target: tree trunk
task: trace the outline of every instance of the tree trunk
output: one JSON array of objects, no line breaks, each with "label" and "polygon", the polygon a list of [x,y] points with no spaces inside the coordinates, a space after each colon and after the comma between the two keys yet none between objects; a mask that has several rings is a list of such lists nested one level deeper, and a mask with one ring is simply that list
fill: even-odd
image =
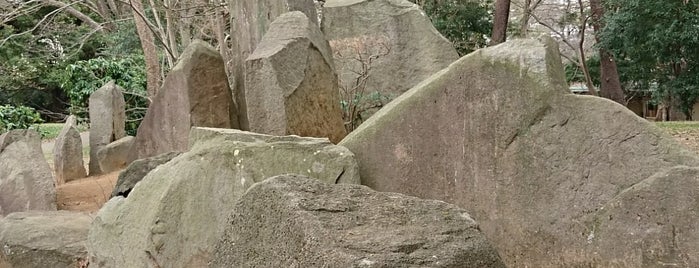
[{"label": "tree trunk", "polygon": [[[608,98],[625,106],[626,104],[624,93],[622,89],[617,67],[613,57],[609,52],[604,49],[599,49],[600,59],[601,86],[600,89],[601,96]],[[596,34],[600,32],[604,26],[601,20],[604,14],[604,9],[600,0],[590,0],[591,10],[592,8],[593,27]],[[599,39],[595,33],[595,37],[599,43]]]},{"label": "tree trunk", "polygon": [[509,16],[510,4],[510,0],[496,0],[495,4],[495,8],[493,26],[492,35],[491,40],[489,45],[492,46],[506,41],[506,34]]},{"label": "tree trunk", "polygon": [[129,0],[136,27],[143,51],[145,60],[146,68],[147,90],[148,96],[151,100],[156,95],[161,83],[160,70],[160,66],[158,58],[157,47],[155,46],[153,34],[146,21],[144,15],[145,17],[142,0]]},{"label": "tree trunk", "polygon": [[524,2],[522,12],[522,16],[520,19],[520,23],[519,36],[522,37],[526,37],[527,35],[528,30],[529,26],[529,21],[531,14],[532,10],[530,9],[531,1],[533,0],[524,0]]}]

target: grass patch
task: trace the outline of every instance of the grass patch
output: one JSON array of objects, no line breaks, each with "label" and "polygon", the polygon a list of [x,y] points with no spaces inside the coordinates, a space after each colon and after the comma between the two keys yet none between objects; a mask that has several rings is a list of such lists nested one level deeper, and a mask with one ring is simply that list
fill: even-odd
[{"label": "grass patch", "polygon": [[699,121],[667,121],[665,122],[656,122],[655,124],[659,127],[671,133],[674,132],[697,131],[699,131]]},{"label": "grass patch", "polygon": [[[39,124],[37,128],[36,129],[41,135],[42,136],[42,140],[49,140],[57,138],[64,125],[64,123],[42,123],[44,124]],[[82,124],[78,124],[77,128],[79,132],[83,132],[87,130],[87,126]]]}]

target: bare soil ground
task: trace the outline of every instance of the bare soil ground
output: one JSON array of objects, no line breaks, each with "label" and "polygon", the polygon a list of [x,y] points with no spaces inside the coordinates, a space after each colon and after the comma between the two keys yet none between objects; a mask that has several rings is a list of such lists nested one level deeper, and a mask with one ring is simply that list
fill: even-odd
[{"label": "bare soil ground", "polygon": [[699,153],[699,121],[675,121],[671,122],[659,122],[655,124],[665,130],[672,136],[681,144],[686,146],[686,148],[692,151]]},{"label": "bare soil ground", "polygon": [[[115,171],[110,173],[97,176],[94,176],[72,181],[57,187],[57,205],[59,210],[94,212],[98,211],[106,201],[108,201],[112,191],[116,183],[118,176],[121,171]],[[55,139],[51,139],[42,141],[42,149],[50,167],[53,169],[53,150]],[[84,162],[87,170],[89,158],[89,133],[83,132],[81,135],[83,146],[83,150]]]},{"label": "bare soil ground", "polygon": [[104,175],[89,177],[69,182],[57,187],[57,204],[59,210],[81,211],[88,212],[97,212],[109,198],[119,175],[120,171],[116,171]]}]

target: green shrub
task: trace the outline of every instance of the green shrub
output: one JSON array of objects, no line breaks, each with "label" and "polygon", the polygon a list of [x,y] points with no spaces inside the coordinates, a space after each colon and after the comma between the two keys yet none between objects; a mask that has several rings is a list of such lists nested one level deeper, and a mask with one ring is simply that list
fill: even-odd
[{"label": "green shrub", "polygon": [[62,87],[65,91],[70,101],[70,112],[83,120],[88,118],[88,108],[89,96],[109,81],[114,80],[116,84],[122,87],[126,103],[126,113],[127,117],[126,130],[129,135],[134,135],[145,113],[148,103],[146,97],[146,88],[145,65],[142,55],[134,54],[118,59],[111,59],[101,57],[83,61],[79,61],[67,67],[64,77],[62,77]]},{"label": "green shrub", "polygon": [[34,108],[23,106],[0,105],[0,134],[14,129],[29,129],[35,125],[43,122],[39,114]]},{"label": "green shrub", "polygon": [[447,1],[425,0],[409,0],[412,2],[420,5],[430,19],[437,30],[446,38],[451,41],[454,47],[460,55],[465,55],[477,49],[485,47],[492,28],[492,15],[489,11],[489,6],[491,1],[473,1],[463,0]]}]

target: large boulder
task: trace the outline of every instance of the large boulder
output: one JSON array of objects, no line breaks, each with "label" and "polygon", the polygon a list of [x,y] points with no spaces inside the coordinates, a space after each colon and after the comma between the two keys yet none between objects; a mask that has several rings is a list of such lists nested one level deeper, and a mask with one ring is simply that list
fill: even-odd
[{"label": "large boulder", "polygon": [[87,258],[86,243],[88,230],[92,219],[90,215],[85,213],[64,211],[33,211],[12,213],[0,221],[0,267],[7,268],[37,268],[41,267],[64,268],[87,267]]},{"label": "large boulder", "polygon": [[303,174],[328,183],[358,183],[357,166],[353,156],[347,149],[331,144],[327,139],[303,138],[292,136],[278,137],[225,129],[194,128],[191,135],[193,145],[191,150],[152,170],[134,188],[126,198],[118,196],[108,201],[99,212],[90,230],[88,241],[88,251],[90,255],[90,263],[96,267],[204,267],[223,232],[228,214],[244,191],[255,183],[271,176],[289,173]]},{"label": "large boulder", "polygon": [[173,151],[187,151],[189,129],[193,126],[225,128],[239,128],[237,116],[232,117],[232,111],[236,110],[235,105],[232,101],[223,59],[215,49],[201,40],[195,40],[183,52],[174,68],[169,72],[161,88],[151,103],[145,116],[138,129],[135,142],[129,158],[130,161],[153,156]]},{"label": "large boulder", "polygon": [[[659,129],[620,105],[606,99],[588,96],[576,96],[568,92],[558,50],[553,40],[543,37],[539,39],[516,40],[469,54],[399,97],[339,143],[354,152],[360,164],[361,183],[380,191],[398,192],[425,198],[438,199],[461,206],[473,215],[508,265],[514,267],[612,267],[643,252],[659,248],[673,248],[672,239],[656,239],[656,235],[638,236],[634,242],[621,239],[623,230],[603,230],[598,214],[605,210],[612,219],[628,217],[626,209],[610,210],[609,203],[617,199],[625,199],[631,188],[662,170],[679,165],[696,166],[699,162],[698,157],[682,148]],[[676,226],[678,230],[696,230],[698,219],[696,209],[683,211],[660,223]],[[647,202],[665,206],[663,197],[683,194],[674,187],[645,187]],[[653,217],[642,217],[632,224],[644,232],[655,232]],[[682,263],[667,252],[656,251],[650,262],[661,261],[660,255]],[[696,180],[684,180],[687,188],[697,189]],[[665,238],[670,238],[671,233],[659,232]],[[689,266],[699,266],[694,259]]]},{"label": "large boulder", "polygon": [[481,232],[475,221],[462,209],[440,201],[419,199],[394,193],[380,193],[360,185],[330,185],[300,175],[280,175],[256,184],[247,191],[233,209],[224,237],[218,244],[210,267],[483,267],[505,267],[497,253]]},{"label": "large boulder", "polygon": [[77,125],[77,121],[75,116],[71,115],[67,119],[55,142],[53,154],[55,180],[57,185],[74,180],[86,177],[87,173],[85,169],[83,158],[83,149],[82,140],[79,132],[76,127]]},{"label": "large boulder", "polygon": [[56,198],[55,183],[49,166],[43,155],[39,134],[32,130],[13,130],[0,135],[0,214],[6,215],[13,212],[19,212],[31,210],[56,210]]},{"label": "large boulder", "polygon": [[[595,215],[594,228],[587,233],[588,242],[594,249],[594,258],[615,260],[614,265],[621,267],[697,267],[699,263],[699,208],[699,168],[680,166],[661,171],[623,191],[604,205]],[[628,250],[607,250],[620,246],[622,242]]]},{"label": "large boulder", "polygon": [[134,141],[135,143],[135,138],[131,136],[126,136],[105,146],[98,151],[97,155],[98,161],[100,168],[103,172],[107,173],[125,168],[130,162],[129,155],[133,147]]},{"label": "large boulder", "polygon": [[232,38],[232,60],[228,65],[233,77],[234,82],[233,89],[233,96],[238,106],[238,111],[237,116],[242,130],[249,130],[247,115],[247,109],[245,91],[246,93],[245,85],[247,70],[245,61],[254,51],[271,24],[278,16],[291,11],[302,11],[309,19],[317,18],[317,14],[313,0],[229,0],[230,13],[233,19],[231,21],[232,32],[236,33],[235,38]]},{"label": "large boulder", "polygon": [[[335,63],[341,84],[347,91],[356,86],[363,86],[360,82],[365,82],[364,94],[376,92],[386,95],[397,95],[406,91],[459,58],[458,54],[450,42],[439,33],[422,10],[416,5],[406,0],[328,0],[324,3],[322,29],[334,50]],[[363,72],[367,77],[362,77]]]},{"label": "large boulder", "polygon": [[127,168],[119,174],[116,184],[111,194],[111,197],[119,196],[128,197],[128,195],[137,183],[141,181],[149,172],[159,166],[168,162],[182,153],[179,152],[172,152],[137,160],[129,164]]},{"label": "large boulder", "polygon": [[100,169],[97,152],[105,146],[113,142],[126,136],[125,127],[125,122],[126,118],[125,111],[125,102],[123,94],[123,89],[114,83],[114,81],[111,81],[90,95],[89,102],[90,132],[89,138],[90,148],[89,173],[92,176],[105,173]]},{"label": "large boulder", "polygon": [[254,52],[246,61],[247,74],[245,84],[247,108],[250,131],[275,135],[294,135],[314,137],[326,137],[335,143],[339,142],[346,134],[342,118],[338,85],[332,58],[332,52],[316,23],[308,18],[300,10],[281,15],[273,22]]}]

